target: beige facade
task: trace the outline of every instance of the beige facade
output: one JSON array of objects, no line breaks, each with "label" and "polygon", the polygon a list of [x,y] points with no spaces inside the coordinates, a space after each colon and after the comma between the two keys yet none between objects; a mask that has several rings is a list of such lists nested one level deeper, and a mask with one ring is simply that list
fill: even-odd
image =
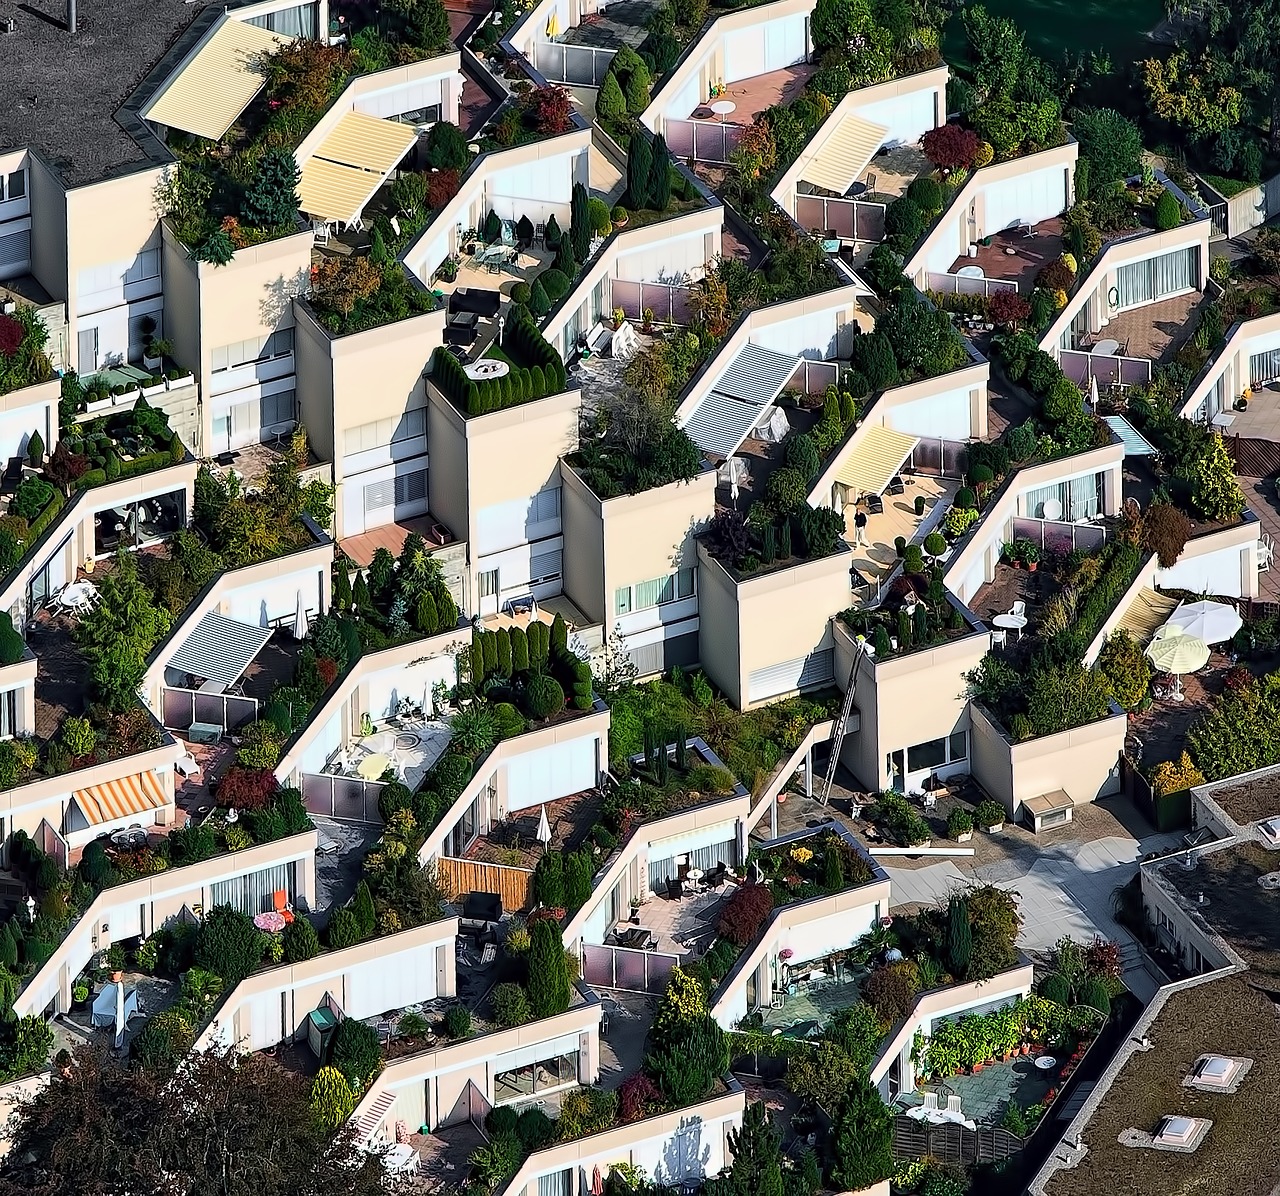
[{"label": "beige facade", "polygon": [[[1229,410],[1234,402],[1251,384],[1250,359],[1252,355],[1273,351],[1280,343],[1280,312],[1254,319],[1241,321],[1230,329],[1226,341],[1187,391],[1187,399],[1180,412],[1185,418],[1195,418],[1204,403],[1210,402],[1209,418],[1219,410]],[[1216,390],[1220,401],[1212,402]]]},{"label": "beige facade", "polygon": [[[860,716],[859,729],[843,738],[841,762],[871,791],[889,788],[893,781],[892,755],[912,747],[963,732],[969,728],[969,702],[966,696],[965,674],[975,669],[990,646],[990,633],[979,630],[932,647],[879,661],[860,653],[849,629],[840,620],[832,620],[837,682],[846,688],[852,675],[855,688],[854,705]],[[955,763],[951,771],[968,770],[968,766]],[[910,786],[914,775],[908,770],[903,776]],[[972,764],[972,745],[968,763]]]},{"label": "beige facade", "polygon": [[283,864],[295,864],[296,898],[313,905],[315,898],[315,874],[314,861],[317,833],[312,831],[190,865],[176,867],[103,890],[14,1002],[19,1017],[41,1012],[52,1002],[57,1013],[70,1009],[72,984],[95,953],[136,936],[149,936],[186,907],[197,913],[212,905],[212,884]]},{"label": "beige facade", "polygon": [[849,550],[844,546],[831,555],[737,581],[700,543],[698,547],[699,633],[700,655],[705,672],[737,708],[744,709],[796,693],[799,686],[788,681],[816,654],[833,651],[831,617],[850,605]]},{"label": "beige facade", "polygon": [[642,493],[601,500],[569,464],[561,460],[563,536],[572,547],[565,560],[565,593],[592,619],[611,627],[617,618],[613,600],[617,589],[695,565],[695,537],[715,515],[716,472],[709,468],[688,482],[678,481]]},{"label": "beige facade", "polygon": [[0,696],[12,692],[15,696],[15,720],[12,733],[17,736],[34,734],[36,722],[35,687],[38,671],[38,660],[28,648],[23,658],[14,663],[0,667]]},{"label": "beige facade", "polygon": [[1061,790],[1076,804],[1084,804],[1120,792],[1119,755],[1123,752],[1128,718],[1120,709],[1099,720],[1064,732],[1014,743],[981,706],[973,704],[970,710],[971,732],[971,762],[974,779],[1016,819],[1025,802]]}]

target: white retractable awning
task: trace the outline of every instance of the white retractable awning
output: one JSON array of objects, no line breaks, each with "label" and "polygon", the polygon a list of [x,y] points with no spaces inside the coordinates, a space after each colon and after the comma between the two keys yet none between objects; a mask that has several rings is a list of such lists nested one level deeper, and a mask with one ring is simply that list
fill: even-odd
[{"label": "white retractable awning", "polygon": [[801,359],[748,343],[740,351],[711,390],[685,421],[684,430],[703,451],[711,455],[726,458],[733,455],[760,421],[765,410],[777,397],[795,374]]},{"label": "white retractable awning", "polygon": [[414,144],[418,134],[413,126],[350,111],[346,113],[302,167],[299,188],[300,208],[314,219],[352,223]]},{"label": "white retractable awning", "polygon": [[168,662],[167,668],[191,674],[226,686],[238,680],[270,638],[273,629],[257,627],[231,619],[212,611],[205,614],[186,641]]},{"label": "white retractable awning", "polygon": [[848,114],[802,171],[802,180],[838,195],[844,194],[878,151],[889,131],[887,127],[872,122],[853,114]]},{"label": "white retractable awning", "polygon": [[[288,37],[224,15],[196,52],[163,86],[144,113],[147,120],[215,141],[223,137],[252,101],[266,81],[261,62],[266,55],[291,41]],[[104,63],[100,69],[109,70],[110,66]]]},{"label": "white retractable awning", "polygon": [[881,426],[871,426],[866,429],[837,468],[836,479],[856,494],[882,494],[892,479],[900,470],[918,443],[919,438]]}]

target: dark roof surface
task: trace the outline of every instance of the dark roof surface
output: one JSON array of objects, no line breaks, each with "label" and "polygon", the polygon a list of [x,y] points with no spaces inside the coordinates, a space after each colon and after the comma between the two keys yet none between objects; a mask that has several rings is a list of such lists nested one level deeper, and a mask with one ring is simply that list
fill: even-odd
[{"label": "dark roof surface", "polygon": [[[189,42],[175,48],[175,42],[206,8],[206,0],[78,0],[76,34],[67,32],[67,8],[63,0],[0,0],[0,20],[14,18],[17,32],[0,35],[0,151],[29,148],[50,164],[69,189],[168,160],[168,153],[135,115],[119,111],[135,89],[171,48],[183,54]],[[204,29],[214,13],[199,24]]]},{"label": "dark roof surface", "polygon": [[[1280,1180],[1280,1155],[1274,1136],[1280,1106],[1280,1017],[1270,996],[1254,987],[1256,978],[1248,971],[1172,993],[1149,1027],[1150,1049],[1133,1051],[1080,1134],[1088,1152],[1074,1169],[1057,1170],[1044,1184],[1048,1196],[1163,1196],[1193,1192],[1198,1196],[1271,1196]],[[1151,1133],[1166,1114],[1210,1119],[1213,1124],[1196,1152],[1187,1154],[1123,1146],[1118,1139],[1129,1128]],[[1214,1093],[1183,1087],[1182,1082],[1204,1053],[1252,1059],[1253,1065],[1234,1094]]]}]

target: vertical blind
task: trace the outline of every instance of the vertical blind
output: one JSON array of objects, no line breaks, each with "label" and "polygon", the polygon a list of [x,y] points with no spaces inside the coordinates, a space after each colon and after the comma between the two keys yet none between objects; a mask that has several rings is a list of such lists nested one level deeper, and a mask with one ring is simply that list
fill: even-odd
[{"label": "vertical blind", "polygon": [[214,882],[211,886],[211,902],[213,906],[228,905],[246,914],[253,915],[271,910],[273,906],[273,894],[280,890],[285,890],[289,900],[293,901],[295,863],[287,863],[273,866],[242,876],[223,881]]},{"label": "vertical blind", "polygon": [[[692,869],[698,869],[705,873],[710,872],[721,862],[732,866],[736,861],[736,840],[733,839],[677,853],[688,857],[688,866]],[[678,867],[674,862],[674,857],[649,861],[648,882],[650,890],[655,890],[668,880],[677,877]]]},{"label": "vertical blind", "polygon": [[1028,491],[1025,499],[1027,517],[1045,519],[1045,503],[1055,501],[1061,506],[1061,513],[1056,519],[1066,522],[1092,518],[1098,514],[1101,505],[1102,475],[1095,473],[1061,482],[1057,482]]},{"label": "vertical blind", "polygon": [[573,1196],[572,1169],[564,1169],[539,1177],[538,1182],[538,1196]]},{"label": "vertical blind", "polygon": [[1154,301],[1164,296],[1194,288],[1197,284],[1197,248],[1191,247],[1120,267],[1117,272],[1117,287],[1120,309],[1127,308]]},{"label": "vertical blind", "polygon": [[258,16],[248,18],[247,23],[297,39],[304,39],[314,40],[318,38],[318,4],[308,3]]},{"label": "vertical blind", "polygon": [[1250,383],[1253,388],[1280,378],[1280,348],[1266,352],[1250,356]]}]

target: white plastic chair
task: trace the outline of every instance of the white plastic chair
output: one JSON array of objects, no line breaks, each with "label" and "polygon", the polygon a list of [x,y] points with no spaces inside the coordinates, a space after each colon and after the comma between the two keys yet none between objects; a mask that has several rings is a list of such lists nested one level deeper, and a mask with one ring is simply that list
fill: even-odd
[{"label": "white plastic chair", "polygon": [[1007,632],[1003,629],[994,629],[991,631],[992,643],[992,648],[997,647],[1002,648],[1006,646],[1007,640]]},{"label": "white plastic chair", "polygon": [[1273,548],[1264,541],[1261,541],[1258,546],[1257,565],[1258,572],[1261,573],[1269,571],[1273,557]]},{"label": "white plastic chair", "polygon": [[1026,618],[1026,605],[1024,600],[1016,600],[1008,613],[1010,616],[1016,618]]}]

